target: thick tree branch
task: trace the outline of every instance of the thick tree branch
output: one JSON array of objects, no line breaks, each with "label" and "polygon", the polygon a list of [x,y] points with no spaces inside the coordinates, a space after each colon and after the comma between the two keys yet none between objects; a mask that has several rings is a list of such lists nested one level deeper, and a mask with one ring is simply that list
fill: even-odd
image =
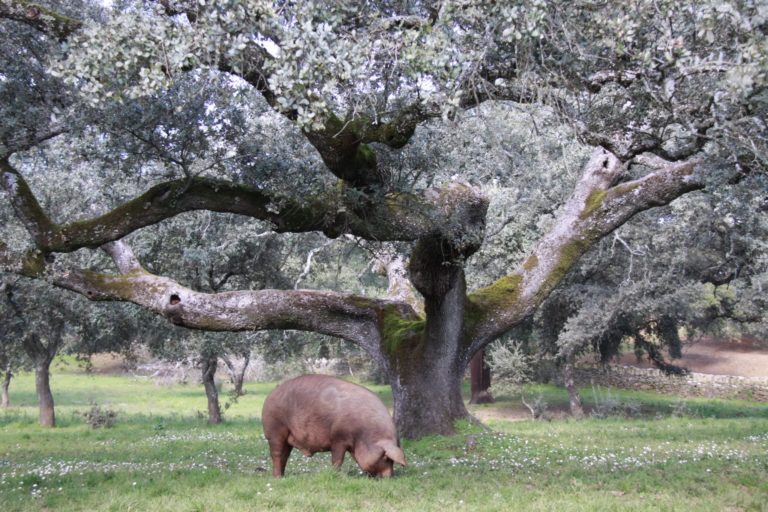
[{"label": "thick tree branch", "polygon": [[374,263],[373,271],[378,273],[385,274],[388,280],[387,297],[392,300],[408,304],[420,315],[424,317],[424,303],[423,299],[417,292],[409,279],[408,263],[406,258],[394,250],[387,248],[376,255]]},{"label": "thick tree branch", "polygon": [[7,157],[0,159],[0,179],[4,188],[10,197],[11,203],[20,219],[38,247],[44,246],[47,239],[56,231],[56,227],[49,219],[24,179],[10,164]]},{"label": "thick tree branch", "polygon": [[573,193],[561,210],[551,230],[536,243],[527,259],[513,272],[487,287],[478,290],[468,296],[465,329],[471,354],[531,314],[560,282],[583,254],[599,239],[614,230],[635,214],[655,206],[667,204],[684,193],[704,187],[703,182],[693,173],[700,161],[695,159],[680,163],[671,163],[649,156],[638,158],[638,162],[658,169],[654,172],[634,181],[614,184],[623,171],[623,165],[615,156],[602,148],[597,148],[585,167],[583,174]]},{"label": "thick tree branch", "polygon": [[409,306],[391,301],[337,293],[308,290],[266,290],[201,293],[186,287],[171,279],[149,273],[141,267],[129,247],[120,241],[105,245],[103,249],[112,257],[120,274],[100,274],[75,269],[53,277],[54,284],[81,294],[92,300],[132,302],[163,316],[172,322],[189,328],[218,331],[234,331],[280,329],[298,329],[326,334],[343,338],[358,344],[373,354],[380,350],[379,323],[385,309],[389,312],[403,310],[404,314],[413,314]]},{"label": "thick tree branch", "polygon": [[22,0],[0,0],[0,18],[11,19],[28,25],[45,34],[62,41],[75,31],[81,28],[82,22],[78,20],[64,16],[54,11],[40,5]]},{"label": "thick tree branch", "polygon": [[276,232],[301,232],[320,231],[332,238],[347,233],[369,240],[386,241],[391,240],[411,241],[430,234],[441,233],[460,239],[462,234],[454,231],[465,226],[461,219],[477,216],[487,205],[484,199],[465,187],[450,186],[443,189],[428,191],[422,196],[402,193],[370,196],[368,203],[360,204],[359,194],[335,190],[312,197],[299,199],[286,195],[220,180],[201,178],[168,181],[155,186],[139,196],[98,217],[65,224],[55,224],[42,208],[21,174],[6,159],[0,160],[0,178],[17,214],[32,236],[38,249],[43,252],[69,252],[85,247],[94,248],[123,237],[132,232],[187,211],[206,210],[239,214],[270,222]]}]

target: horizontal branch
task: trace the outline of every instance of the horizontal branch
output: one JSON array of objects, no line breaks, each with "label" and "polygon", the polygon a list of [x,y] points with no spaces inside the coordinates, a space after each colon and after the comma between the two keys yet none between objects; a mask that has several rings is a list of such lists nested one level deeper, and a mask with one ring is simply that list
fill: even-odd
[{"label": "horizontal branch", "polygon": [[0,177],[17,214],[32,236],[38,249],[44,252],[71,252],[84,247],[94,248],[123,237],[135,231],[187,211],[202,210],[238,214],[270,222],[276,232],[305,232],[318,231],[334,238],[346,233],[376,241],[411,241],[427,234],[456,229],[458,219],[473,216],[472,212],[483,211],[487,204],[484,198],[468,187],[450,186],[438,191],[429,191],[423,196],[413,194],[395,193],[382,195],[372,194],[363,201],[358,193],[335,189],[315,196],[300,198],[225,181],[205,178],[174,180],[156,185],[137,197],[98,217],[65,224],[57,224],[50,219],[21,175],[6,159],[0,160]]},{"label": "horizontal branch", "polygon": [[374,353],[379,350],[379,323],[384,310],[399,309],[411,310],[408,306],[390,301],[325,291],[303,290],[266,290],[201,293],[186,287],[172,279],[152,274],[142,268],[128,246],[121,242],[113,242],[103,247],[118,267],[120,274],[105,274],[74,269],[53,277],[54,284],[83,295],[91,300],[132,302],[166,318],[175,324],[194,329],[213,331],[235,331],[281,329],[293,329],[316,332],[347,339]]},{"label": "horizontal branch", "polygon": [[621,225],[634,215],[649,208],[666,204],[689,191],[703,188],[703,182],[693,173],[700,161],[696,159],[680,163],[666,162],[656,157],[639,158],[638,163],[658,167],[655,171],[639,179],[614,185],[623,171],[623,163],[605,149],[597,148],[585,166],[582,176],[573,193],[560,211],[551,230],[539,239],[526,259],[515,271],[492,284],[469,295],[466,322],[467,338],[473,352],[505,332],[534,312],[583,255],[595,242]]},{"label": "horizontal branch", "polygon": [[23,23],[45,34],[62,41],[75,31],[82,27],[82,22],[78,20],[62,15],[41,5],[23,0],[0,0],[0,18],[9,19]]}]

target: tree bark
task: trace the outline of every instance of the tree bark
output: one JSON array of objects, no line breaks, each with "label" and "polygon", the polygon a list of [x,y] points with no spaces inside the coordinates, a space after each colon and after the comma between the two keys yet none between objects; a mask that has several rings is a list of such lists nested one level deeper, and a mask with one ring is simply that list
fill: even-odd
[{"label": "tree bark", "polygon": [[399,435],[408,439],[415,439],[432,434],[447,435],[455,433],[454,421],[470,417],[461,394],[463,371],[452,365],[447,368],[430,360],[414,359],[413,364],[403,368],[391,381],[394,403],[394,418]]},{"label": "tree bark", "polygon": [[411,439],[433,434],[453,434],[455,420],[470,417],[461,394],[461,385],[469,357],[463,344],[463,321],[466,298],[466,286],[463,268],[454,263],[450,249],[444,246],[442,241],[423,240],[414,248],[409,267],[412,283],[423,296],[426,316],[420,331],[414,326],[415,334],[400,333],[405,339],[395,340],[396,346],[390,353],[391,379],[394,402],[394,419],[400,435]]},{"label": "tree bark", "polygon": [[2,384],[2,395],[1,404],[3,408],[10,408],[10,403],[9,388],[13,375],[10,369],[6,369]]},{"label": "tree bark", "polygon": [[569,401],[570,411],[573,417],[578,418],[584,418],[584,412],[581,398],[574,381],[573,372],[573,365],[571,361],[568,362],[564,363],[562,372],[564,384],[569,396]]},{"label": "tree bark", "polygon": [[35,375],[36,389],[39,406],[39,425],[52,428],[56,426],[54,405],[54,401],[50,386],[50,367],[51,359],[46,358],[37,362],[35,368]]},{"label": "tree bark", "polygon": [[214,379],[218,362],[218,357],[213,356],[211,357],[204,357],[201,363],[202,371],[202,379],[206,394],[208,410],[208,424],[219,424],[222,420],[218,392]]},{"label": "tree bark", "polygon": [[242,366],[239,370],[231,359],[226,355],[221,356],[222,361],[225,363],[232,383],[234,387],[234,391],[237,397],[243,396],[245,393],[243,389],[245,375],[250,361],[250,352],[243,352],[244,361]]},{"label": "tree bark", "polygon": [[484,363],[485,350],[481,348],[473,357],[470,363],[470,371],[471,393],[470,404],[480,404],[493,403],[494,400],[489,390],[491,383],[491,377],[490,368]]}]

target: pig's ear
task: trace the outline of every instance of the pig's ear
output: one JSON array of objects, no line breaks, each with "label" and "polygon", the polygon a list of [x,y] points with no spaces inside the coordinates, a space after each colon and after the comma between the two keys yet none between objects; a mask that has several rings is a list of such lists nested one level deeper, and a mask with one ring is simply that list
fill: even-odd
[{"label": "pig's ear", "polygon": [[384,449],[386,456],[395,462],[401,464],[402,466],[406,466],[406,462],[405,455],[402,449],[395,444],[394,442],[390,441],[383,441],[378,443],[376,443]]}]

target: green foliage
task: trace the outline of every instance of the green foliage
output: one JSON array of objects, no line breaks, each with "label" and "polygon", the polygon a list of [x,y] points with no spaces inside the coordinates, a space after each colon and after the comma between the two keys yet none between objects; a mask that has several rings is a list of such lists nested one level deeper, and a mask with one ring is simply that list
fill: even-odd
[{"label": "green foliage", "polygon": [[[408,228],[430,226],[457,248],[485,244],[466,266],[471,292],[465,313],[466,327],[518,302],[522,277],[511,270],[522,260],[525,271],[537,268],[536,258],[523,259],[537,238],[550,229],[559,207],[572,189],[589,146],[605,146],[625,163],[623,181],[649,173],[631,159],[646,151],[673,162],[701,156],[710,194],[683,201],[624,226],[572,270],[599,233],[566,245],[536,300],[560,288],[534,319],[530,352],[570,359],[591,348],[606,358],[628,339],[659,361],[661,348],[679,349],[680,332],[765,333],[765,190],[768,45],[765,38],[768,14],[760,1],[637,0],[630,5],[595,1],[457,2],[271,2],[264,0],[228,0],[220,2],[45,2],[67,16],[55,19],[57,27],[78,19],[63,45],[59,29],[45,35],[17,19],[0,19],[0,97],[0,158],[9,155],[55,223],[91,218],[110,212],[114,222],[143,216],[144,200],[114,210],[159,182],[176,180],[177,188],[150,200],[172,205],[202,177],[222,179],[271,192],[283,191],[300,206],[284,215],[304,218],[318,206],[327,206],[312,229],[334,224],[333,244],[318,234],[276,235],[276,224],[233,216],[194,211],[131,234],[127,240],[150,271],[171,276],[201,292],[224,292],[236,289],[297,288],[344,290],[371,295],[383,295],[384,283],[369,270],[367,246],[342,237],[349,227],[335,219],[376,224],[370,213],[383,203],[400,220],[381,229],[404,242],[396,248],[407,253]],[[62,309],[84,319],[81,326],[60,321],[47,331],[66,332],[70,350],[95,351],[143,342],[170,359],[250,350],[256,340],[240,335],[189,333],[153,322],[126,308],[111,323],[107,314],[61,297]],[[436,197],[434,187],[468,188],[476,185],[491,200],[488,219],[442,219],[446,212],[408,208]],[[83,251],[45,263],[38,252],[24,270],[34,276],[88,267],[97,272],[112,268],[105,258]],[[328,340],[312,334],[268,334],[258,342],[280,360],[328,346]],[[383,348],[392,353],[423,333],[424,321],[383,315]],[[16,256],[27,252],[30,244],[6,201],[0,201],[0,243]],[[377,179],[338,188],[334,157],[355,177],[371,170]],[[603,203],[604,191],[590,193],[582,216],[594,215]],[[52,309],[29,301],[30,318],[45,320]],[[339,343],[336,352],[356,353]]]},{"label": "green foliage", "polygon": [[507,393],[512,389],[518,388],[523,384],[531,380],[531,363],[529,355],[525,353],[519,344],[506,343],[501,341],[496,341],[489,346],[488,353],[489,358],[487,362],[492,371],[493,379],[492,385],[494,394],[498,392]]}]

